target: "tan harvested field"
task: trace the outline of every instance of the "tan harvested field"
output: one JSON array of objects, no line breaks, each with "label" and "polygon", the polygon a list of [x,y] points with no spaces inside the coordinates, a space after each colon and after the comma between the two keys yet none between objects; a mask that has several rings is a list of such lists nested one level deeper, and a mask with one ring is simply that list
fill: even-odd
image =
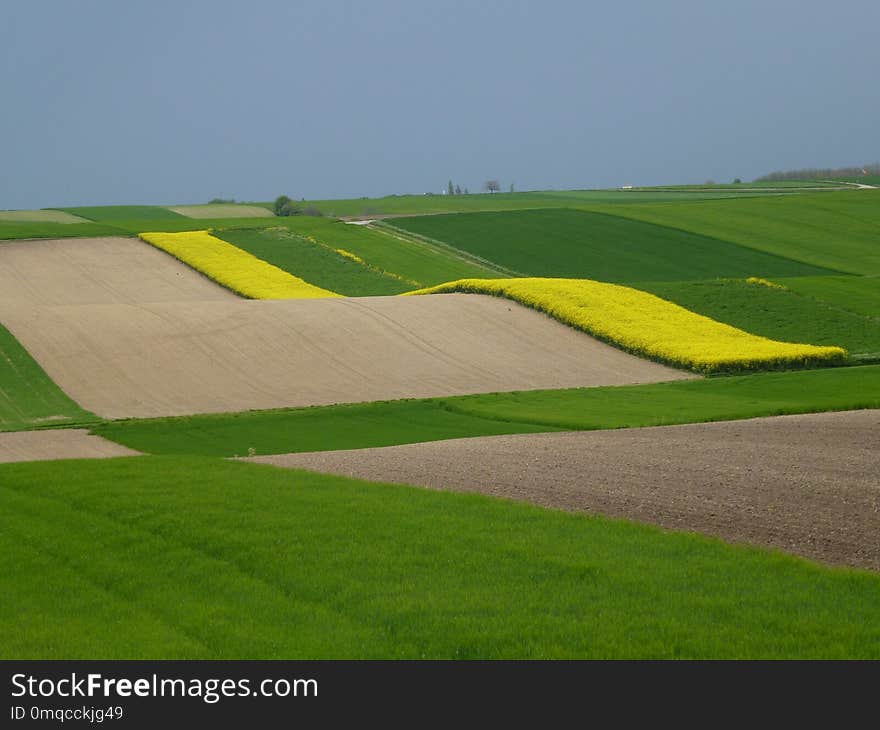
[{"label": "tan harvested field", "polygon": [[66,393],[88,410],[108,418],[164,416],[513,390],[640,383],[689,378],[695,376],[630,356],[522,306],[493,297],[457,294],[440,297],[375,297],[355,299],[260,301],[247,300],[26,307],[0,306],[0,319]]},{"label": "tan harvested field", "polygon": [[880,570],[880,410],[867,410],[664,427],[471,438],[373,449],[255,457],[248,460],[373,480],[501,496],[551,507],[631,519],[678,530],[696,531],[731,541],[771,547],[825,563]]},{"label": "tan harvested field", "polygon": [[83,223],[90,222],[86,219],[63,211],[53,210],[15,210],[13,211],[0,211],[0,221],[13,222],[47,222],[67,224]]},{"label": "tan harvested field", "polygon": [[104,458],[140,455],[138,452],[91,434],[82,429],[61,429],[53,430],[0,433],[0,463],[42,460],[93,458]]},{"label": "tan harvested field", "polygon": [[177,415],[510,390],[620,384],[680,379],[694,376],[627,355],[519,305],[480,295],[449,295],[442,297],[376,297],[357,299],[265,301],[242,300],[152,246],[133,238],[99,238],[68,240],[22,241],[0,245],[0,320],[69,396],[85,408],[108,418]]},{"label": "tan harvested field", "polygon": [[27,310],[41,306],[58,306],[92,304],[239,300],[235,295],[156,248],[138,239],[109,237],[105,238],[89,238],[15,241],[0,243],[0,323],[9,311],[21,309]]},{"label": "tan harvested field", "polygon": [[168,209],[181,215],[196,219],[202,219],[274,217],[273,213],[265,207],[233,204],[207,204],[205,205],[190,205],[169,207]]}]

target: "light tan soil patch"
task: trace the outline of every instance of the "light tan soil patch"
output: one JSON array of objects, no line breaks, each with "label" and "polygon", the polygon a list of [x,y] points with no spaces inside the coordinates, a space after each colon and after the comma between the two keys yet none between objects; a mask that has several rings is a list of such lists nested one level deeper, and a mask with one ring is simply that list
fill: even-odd
[{"label": "light tan soil patch", "polygon": [[71,224],[91,222],[86,219],[63,211],[53,210],[15,210],[13,211],[0,211],[0,221],[9,222],[46,222],[67,224]]},{"label": "light tan soil patch", "polygon": [[552,507],[632,519],[678,530],[696,531],[731,541],[771,547],[830,564],[880,569],[880,410],[868,410],[665,427],[472,438],[373,449],[257,457],[249,460],[373,480],[495,495]]},{"label": "light tan soil patch", "polygon": [[31,240],[0,243],[0,322],[8,310],[53,305],[197,301],[208,300],[239,300],[235,295],[168,255],[138,239],[109,237],[50,240]]},{"label": "light tan soil patch", "polygon": [[54,430],[0,433],[0,463],[45,460],[91,458],[104,458],[140,455],[138,452],[91,434],[84,429],[60,429]]},{"label": "light tan soil patch", "polygon": [[379,297],[319,300],[178,302],[0,309],[3,322],[62,389],[86,409],[108,418],[163,416],[515,390],[643,383],[690,378],[695,376],[633,357],[513,302],[480,295],[454,294],[441,297]]},{"label": "light tan soil patch", "polygon": [[195,219],[247,218],[257,218],[274,217],[273,213],[266,208],[259,206],[254,206],[230,204],[213,204],[209,205],[193,205],[169,207],[168,209],[181,215]]}]

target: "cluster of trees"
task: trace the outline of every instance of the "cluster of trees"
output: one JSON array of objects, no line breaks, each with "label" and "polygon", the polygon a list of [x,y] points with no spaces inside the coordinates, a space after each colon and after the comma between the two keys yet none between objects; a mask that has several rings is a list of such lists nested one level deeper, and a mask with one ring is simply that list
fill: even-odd
[{"label": "cluster of trees", "polygon": [[275,199],[273,206],[273,211],[276,216],[290,216],[300,214],[300,209],[292,199],[286,195],[280,195]]},{"label": "cluster of trees", "polygon": [[319,209],[313,206],[308,206],[303,209],[301,209],[296,201],[285,195],[280,195],[275,200],[273,206],[273,211],[276,216],[285,217],[299,215],[322,216],[323,214]]},{"label": "cluster of trees", "polygon": [[[483,190],[490,193],[495,193],[501,191],[501,185],[499,181],[495,179],[490,179],[485,182],[483,186]],[[451,195],[469,194],[469,190],[466,188],[462,189],[459,185],[454,185],[451,179],[448,181],[446,194]],[[509,192],[514,192],[514,186],[512,182],[509,187]]]},{"label": "cluster of trees", "polygon": [[[500,191],[501,187],[500,182],[495,179],[489,179],[484,184],[484,190],[491,193],[495,193]],[[509,188],[509,192],[512,193],[514,192],[514,184],[510,182]]]},{"label": "cluster of trees", "polygon": [[870,175],[880,175],[880,162],[857,167],[827,168],[809,168],[785,171],[776,171],[756,179],[756,182],[762,182],[796,180],[811,180],[829,178],[852,177],[858,177]]}]

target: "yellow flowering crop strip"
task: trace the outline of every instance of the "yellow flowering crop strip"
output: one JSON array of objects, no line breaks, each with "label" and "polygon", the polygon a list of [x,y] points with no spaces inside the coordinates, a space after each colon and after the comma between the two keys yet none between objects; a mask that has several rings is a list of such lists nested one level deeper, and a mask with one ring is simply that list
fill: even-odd
[{"label": "yellow flowering crop strip", "polygon": [[[336,253],[357,263],[364,266],[368,266],[364,260],[360,257],[355,254],[341,248],[337,248],[333,249]],[[308,239],[317,242],[313,239]]]},{"label": "yellow flowering crop strip", "polygon": [[207,231],[192,231],[179,233],[141,233],[140,238],[170,254],[181,261],[242,296],[254,299],[294,299],[340,297],[337,293],[315,286],[233,245],[213,236]]},{"label": "yellow flowering crop strip", "polygon": [[505,297],[546,313],[560,321],[635,354],[702,373],[793,367],[841,362],[848,356],[844,348],[780,342],[754,335],[698,314],[649,293],[620,285],[579,279],[516,278],[512,279],[464,279],[408,293],[425,294],[458,292],[487,294]]},{"label": "yellow flowering crop strip", "polygon": [[758,277],[749,277],[746,279],[746,283],[754,285],[764,286],[770,288],[788,291],[786,287],[777,283]]}]

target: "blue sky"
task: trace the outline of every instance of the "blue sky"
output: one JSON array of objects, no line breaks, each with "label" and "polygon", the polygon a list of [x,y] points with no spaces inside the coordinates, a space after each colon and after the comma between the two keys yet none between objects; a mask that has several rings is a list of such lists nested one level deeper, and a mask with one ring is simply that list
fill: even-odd
[{"label": "blue sky", "polygon": [[283,193],[299,198],[352,197],[441,190],[449,179],[474,191],[491,177],[520,190],[748,180],[775,169],[858,164],[880,160],[877,30],[880,25],[880,2],[793,0],[574,2],[373,0],[365,2],[100,0],[5,0],[0,25],[0,166],[0,209],[95,204],[159,204],[204,202],[214,197],[267,201]]}]

